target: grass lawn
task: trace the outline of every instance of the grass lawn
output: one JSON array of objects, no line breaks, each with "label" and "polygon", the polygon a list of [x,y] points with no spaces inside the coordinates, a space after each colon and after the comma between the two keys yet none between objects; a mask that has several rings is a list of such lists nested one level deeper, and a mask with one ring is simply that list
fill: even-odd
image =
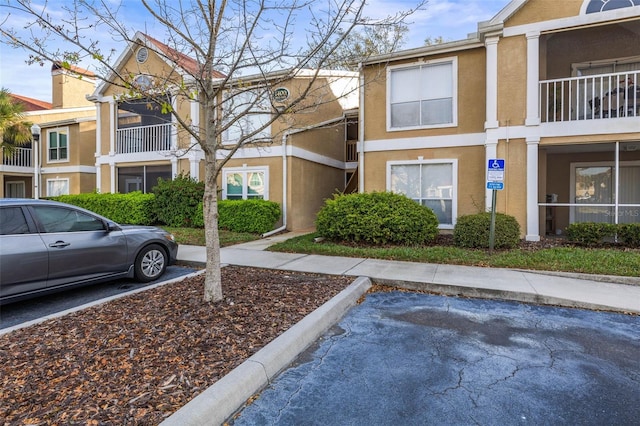
[{"label": "grass lawn", "polygon": [[[495,250],[491,255],[487,250],[477,249],[464,249],[453,246],[449,241],[442,244],[415,247],[399,246],[356,246],[352,244],[341,244],[325,241],[317,243],[313,241],[317,234],[309,234],[287,240],[268,248],[273,251],[394,260],[431,263],[454,264],[476,266],[539,270],[571,272],[607,275],[638,276],[640,269],[640,250],[614,247],[598,248],[587,248],[574,246],[563,242],[556,244],[545,244],[527,243],[516,249],[508,250]],[[199,245],[205,246],[204,229],[163,227],[174,235],[179,244]],[[220,230],[221,247],[260,239],[260,234],[238,233]]]},{"label": "grass lawn", "polygon": [[[181,228],[167,227],[163,227],[168,232],[172,233],[179,244],[206,246],[204,229],[192,228]],[[260,234],[242,233],[220,230],[220,243],[222,247],[260,239]]]},{"label": "grass lawn", "polygon": [[520,248],[509,250],[495,250],[492,255],[485,249],[464,249],[456,247],[449,243],[438,245],[412,247],[396,246],[383,246],[385,247],[347,245],[324,241],[318,243],[313,241],[317,235],[309,234],[284,241],[268,248],[273,251],[394,260],[430,263],[452,264],[491,267],[571,272],[593,274],[627,276],[638,276],[640,269],[640,250],[614,247],[598,248],[589,248],[577,247],[564,242],[551,246],[547,244],[525,243]]}]

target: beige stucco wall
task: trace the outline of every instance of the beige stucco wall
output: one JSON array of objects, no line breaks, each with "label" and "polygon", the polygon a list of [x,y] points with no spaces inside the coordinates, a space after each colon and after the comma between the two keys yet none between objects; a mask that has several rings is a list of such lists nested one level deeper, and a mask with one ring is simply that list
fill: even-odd
[{"label": "beige stucco wall", "polygon": [[331,198],[334,193],[344,190],[344,170],[297,158],[289,159],[290,169],[288,176],[290,192],[289,190],[288,229],[292,231],[313,228],[315,227],[315,220],[317,213],[322,207],[326,199]]},{"label": "beige stucco wall", "polygon": [[549,20],[574,16],[579,14],[581,7],[584,2],[583,0],[532,0],[527,2],[505,23],[505,27],[510,27]]},{"label": "beige stucco wall", "polygon": [[504,126],[509,125],[511,126],[524,124],[526,116],[526,77],[527,73],[526,58],[526,38],[523,36],[517,36],[500,39],[498,46],[498,120],[500,124]]},{"label": "beige stucco wall", "polygon": [[88,106],[94,105],[86,99],[86,95],[91,95],[95,89],[95,80],[88,78],[79,78],[70,74],[66,71],[62,70],[52,71],[52,104],[53,108],[66,108]]},{"label": "beige stucco wall", "polygon": [[345,160],[346,147],[345,144],[345,125],[343,120],[328,127],[315,129],[291,135],[288,139],[288,144],[302,149],[341,161]]},{"label": "beige stucco wall", "polygon": [[[505,158],[504,190],[497,191],[497,211],[503,213],[513,216],[518,220],[521,230],[521,236],[526,235],[526,217],[527,183],[526,179],[527,161],[527,151],[526,142],[522,139],[513,139],[508,142],[504,141],[499,142],[497,152],[498,158]],[[481,183],[484,185],[486,181],[486,171],[483,170]]]}]

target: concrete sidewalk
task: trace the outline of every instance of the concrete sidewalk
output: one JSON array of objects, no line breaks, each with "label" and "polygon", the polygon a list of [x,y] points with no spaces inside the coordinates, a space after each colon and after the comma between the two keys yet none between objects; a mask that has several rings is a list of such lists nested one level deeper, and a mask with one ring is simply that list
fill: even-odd
[{"label": "concrete sidewalk", "polygon": [[[358,277],[367,277],[376,283],[430,291],[437,293],[470,297],[494,298],[524,302],[620,312],[640,313],[640,277],[623,277],[537,271],[532,271],[396,261],[274,252],[264,251],[268,246],[299,234],[288,233],[221,249],[221,262],[224,264]],[[187,263],[206,264],[205,247],[181,245],[178,254],[178,260]]]},{"label": "concrete sidewalk", "polygon": [[[297,235],[288,233],[221,249],[221,260],[223,264],[305,272],[353,276],[354,283],[326,304],[272,342],[167,419],[162,425],[215,425],[224,423],[245,401],[266,386],[300,354],[343,317],[373,283],[388,284],[406,288],[424,290],[444,295],[496,299],[608,311],[640,314],[640,278],[600,276],[433,264],[272,252],[264,251],[272,244]],[[177,259],[183,263],[203,264],[207,261],[204,247],[180,245]]]}]

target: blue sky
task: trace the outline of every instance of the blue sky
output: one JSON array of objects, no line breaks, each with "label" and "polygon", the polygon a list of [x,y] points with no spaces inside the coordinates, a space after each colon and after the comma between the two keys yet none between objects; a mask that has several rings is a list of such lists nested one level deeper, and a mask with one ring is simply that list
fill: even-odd
[{"label": "blue sky", "polygon": [[[420,47],[427,37],[435,38],[441,36],[447,41],[465,39],[468,33],[476,32],[478,22],[490,19],[510,2],[508,0],[429,0],[424,8],[408,18],[409,30],[408,41],[403,48]],[[51,102],[51,87],[50,66],[26,65],[28,53],[0,44],[0,86],[7,88],[13,93]],[[163,33],[151,19],[145,19],[139,8],[137,1],[123,0],[125,24],[129,28],[145,32],[162,41]],[[417,2],[410,0],[369,0],[364,14],[373,18],[385,16],[394,12],[412,7]],[[64,16],[63,7],[65,0],[50,0],[48,4],[49,11],[54,15]],[[124,46],[113,41],[107,36],[102,42],[103,47],[114,47],[119,55]],[[14,15],[8,23],[15,28],[20,28],[20,18]],[[0,7],[0,19],[7,15],[7,7]],[[115,0],[106,0],[115,3],[120,2]]]}]

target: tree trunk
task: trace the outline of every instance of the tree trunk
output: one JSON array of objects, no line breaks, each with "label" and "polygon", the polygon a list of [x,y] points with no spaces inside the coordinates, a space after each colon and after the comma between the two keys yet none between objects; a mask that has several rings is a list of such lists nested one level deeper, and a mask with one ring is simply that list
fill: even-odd
[{"label": "tree trunk", "polygon": [[204,302],[216,302],[222,300],[221,268],[218,218],[217,187],[216,172],[215,155],[210,153],[205,153],[205,190],[203,200],[205,224],[206,258],[206,273],[204,291]]}]

